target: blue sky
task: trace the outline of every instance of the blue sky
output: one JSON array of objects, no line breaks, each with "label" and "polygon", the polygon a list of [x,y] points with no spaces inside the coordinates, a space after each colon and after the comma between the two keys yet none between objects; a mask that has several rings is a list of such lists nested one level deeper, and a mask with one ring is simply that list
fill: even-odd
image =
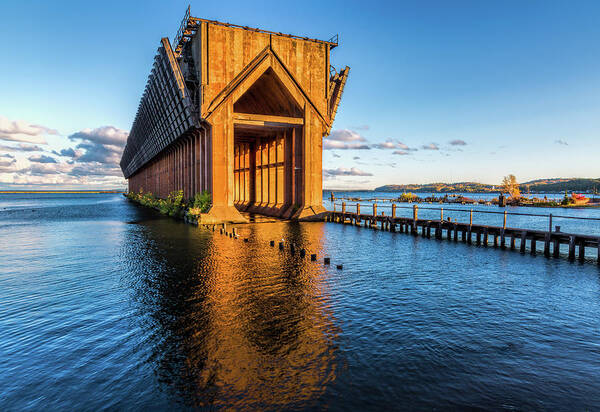
[{"label": "blue sky", "polygon": [[[324,39],[339,32],[341,45],[332,52],[332,64],[352,67],[334,127],[330,146],[361,148],[324,150],[325,188],[369,188],[388,183],[410,183],[472,181],[498,183],[502,176],[513,172],[520,181],[548,177],[600,177],[600,1],[535,1],[293,2],[191,2],[192,15]],[[0,34],[4,40],[0,71],[0,187],[107,187],[123,184],[115,163],[132,121],[161,37],[173,38],[188,2],[173,1],[117,2],[66,2],[20,1],[0,4]]]}]

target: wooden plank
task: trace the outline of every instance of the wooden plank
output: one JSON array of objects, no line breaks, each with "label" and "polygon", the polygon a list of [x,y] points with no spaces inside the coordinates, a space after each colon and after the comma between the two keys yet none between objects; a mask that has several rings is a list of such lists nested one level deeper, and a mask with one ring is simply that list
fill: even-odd
[{"label": "wooden plank", "polygon": [[523,253],[525,252],[526,245],[526,241],[527,231],[522,231],[521,237],[520,252]]}]

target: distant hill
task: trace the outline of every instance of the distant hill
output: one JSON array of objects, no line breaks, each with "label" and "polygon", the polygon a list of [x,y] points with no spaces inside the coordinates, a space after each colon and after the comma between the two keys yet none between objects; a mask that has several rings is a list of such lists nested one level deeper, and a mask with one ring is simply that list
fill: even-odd
[{"label": "distant hill", "polygon": [[[492,185],[474,182],[460,182],[458,183],[440,183],[418,184],[396,185],[386,185],[375,188],[374,191],[389,192],[436,192],[440,193],[459,192],[485,193],[486,192],[500,192],[500,185]],[[532,192],[539,193],[555,193],[562,192],[566,190],[570,192],[592,192],[595,190],[600,190],[600,179],[574,178],[556,178],[554,179],[539,179],[527,182],[521,183],[520,186],[522,193]]]}]

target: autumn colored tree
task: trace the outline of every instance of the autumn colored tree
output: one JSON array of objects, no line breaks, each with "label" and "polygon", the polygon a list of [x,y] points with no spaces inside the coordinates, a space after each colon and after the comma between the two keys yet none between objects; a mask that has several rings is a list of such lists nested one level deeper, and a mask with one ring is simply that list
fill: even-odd
[{"label": "autumn colored tree", "polygon": [[510,197],[515,199],[520,197],[520,193],[519,186],[516,177],[512,174],[509,175],[504,177],[502,181],[502,183],[503,191],[509,194]]}]

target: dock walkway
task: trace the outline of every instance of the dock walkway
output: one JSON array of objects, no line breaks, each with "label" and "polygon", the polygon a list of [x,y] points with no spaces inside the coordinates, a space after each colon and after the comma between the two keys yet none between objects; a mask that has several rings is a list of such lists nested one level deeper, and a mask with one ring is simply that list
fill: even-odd
[{"label": "dock walkway", "polygon": [[[598,265],[600,265],[600,236],[569,233],[552,230],[552,215],[548,216],[550,220],[548,231],[506,227],[507,212],[483,212],[490,213],[504,214],[504,226],[495,226],[476,224],[472,223],[473,210],[468,223],[447,220],[443,219],[443,208],[435,209],[441,211],[440,220],[424,219],[418,219],[418,206],[413,206],[413,217],[396,217],[396,205],[392,205],[392,215],[377,214],[377,205],[373,203],[373,214],[360,214],[360,204],[356,205],[357,212],[346,211],[346,204],[342,202],[342,210],[328,211],[325,221],[361,226],[393,232],[406,233],[415,236],[458,242],[486,247],[491,245],[502,249],[519,250],[522,254],[528,251],[533,255],[542,252],[544,256],[558,258],[561,254],[561,245],[566,245],[567,251],[567,258],[571,261],[577,260],[584,262],[586,257],[586,248],[596,248]],[[599,220],[594,218],[586,218],[592,220]]]}]

